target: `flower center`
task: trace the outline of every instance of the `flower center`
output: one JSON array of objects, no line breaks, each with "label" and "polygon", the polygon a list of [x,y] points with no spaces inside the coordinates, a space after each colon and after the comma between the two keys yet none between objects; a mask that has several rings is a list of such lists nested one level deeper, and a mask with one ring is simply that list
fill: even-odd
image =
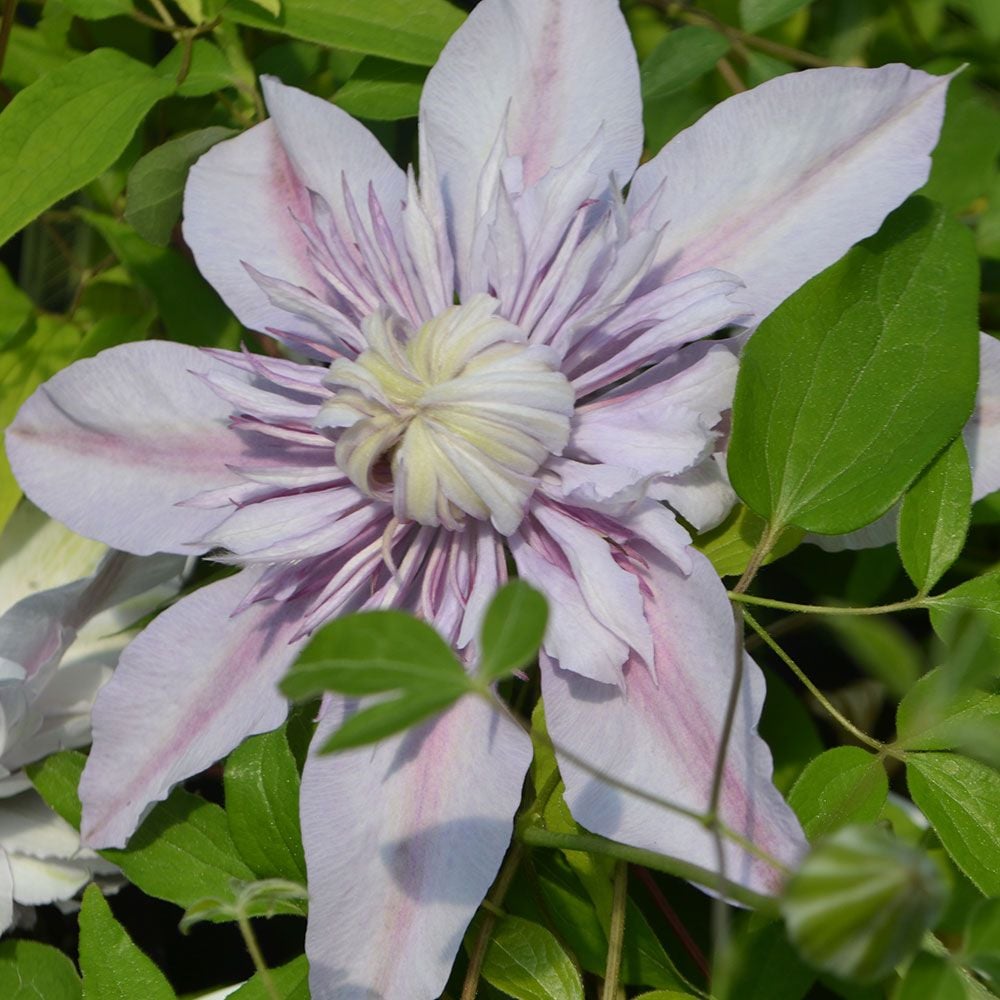
[{"label": "flower center", "polygon": [[535,474],[549,456],[561,453],[568,440],[575,394],[550,348],[529,344],[519,327],[495,315],[497,300],[482,294],[461,305],[448,308],[415,331],[395,314],[383,310],[368,317],[361,326],[369,348],[353,360],[334,361],[324,382],[336,392],[316,416],[317,429],[338,431],[335,454],[338,466],[365,493],[392,503],[398,519],[457,529],[466,515],[491,522],[502,534],[511,534],[521,522],[526,503],[536,488]]}]

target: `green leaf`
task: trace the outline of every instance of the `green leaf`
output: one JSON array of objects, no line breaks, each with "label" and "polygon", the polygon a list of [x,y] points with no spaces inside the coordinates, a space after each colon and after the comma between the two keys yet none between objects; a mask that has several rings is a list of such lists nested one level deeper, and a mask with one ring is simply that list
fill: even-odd
[{"label": "green leaf", "polygon": [[217,143],[236,134],[235,130],[213,126],[189,133],[166,142],[140,159],[129,174],[125,212],[125,218],[144,239],[159,246],[166,246],[181,212],[184,187],[190,167],[200,156]]},{"label": "green leaf", "polygon": [[482,975],[489,983],[518,1000],[584,1000],[582,981],[571,960],[554,936],[542,925],[515,916],[506,916],[500,920],[494,930],[483,962]]},{"label": "green leaf", "polygon": [[82,54],[64,45],[60,46],[52,45],[41,31],[25,27],[15,23],[10,32],[7,52],[0,77],[12,91],[21,90]]},{"label": "green leaf", "polygon": [[477,673],[481,679],[490,682],[508,675],[532,662],[537,655],[545,632],[548,616],[547,602],[540,593],[522,581],[515,580],[508,583],[496,593],[486,611],[480,639],[480,653]]},{"label": "green leaf", "polygon": [[846,827],[816,846],[789,882],[780,905],[790,937],[803,956],[815,966],[843,978],[874,983],[890,973],[896,965],[913,954],[943,908],[947,892],[942,874],[926,854],[874,827]]},{"label": "green leaf", "polygon": [[966,928],[963,945],[964,963],[973,969],[989,981],[994,989],[1000,988],[1000,899],[995,898],[979,901],[970,914]]},{"label": "green leaf", "polygon": [[912,962],[905,975],[894,1000],[966,1000],[967,994],[960,973],[951,963],[939,957],[926,953],[920,953]]},{"label": "green leaf", "polygon": [[[208,896],[224,899],[233,896],[233,882],[253,882],[255,874],[241,858],[230,835],[226,815],[222,808],[178,788],[164,802],[157,804],[131,838],[126,849],[99,850],[100,856],[119,866],[127,878],[147,894],[187,908]],[[29,777],[48,804],[71,825],[79,829],[80,807],[77,788],[87,757],[77,751],[62,751],[28,767]]]},{"label": "green leaf", "polygon": [[364,58],[352,76],[334,95],[333,102],[355,117],[377,120],[397,120],[417,116],[420,96],[426,76],[426,70],[422,67],[371,56]]},{"label": "green leaf", "polygon": [[915,198],[890,215],[881,231],[793,294],[762,323],[743,352],[734,403],[729,470],[736,491],[751,508],[771,522],[823,533],[849,532],[871,522],[886,511],[939,451],[957,435],[971,412],[976,390],[979,347],[976,309],[978,268],[968,231],[939,207]]},{"label": "green leaf", "polygon": [[164,326],[174,340],[199,346],[236,347],[239,339],[241,327],[215,292],[186,258],[172,249],[153,246],[141,237],[127,225],[113,218],[81,209],[79,215],[98,231],[136,280],[148,289],[157,303]]},{"label": "green leaf", "polygon": [[1000,153],[1000,113],[992,101],[977,88],[970,72],[964,72],[954,79],[949,86],[946,102],[946,111],[939,140],[932,154],[932,166],[929,179],[919,193],[944,204],[955,213],[967,210],[974,201],[987,193],[996,174],[997,157]]},{"label": "green leaf", "polygon": [[970,523],[972,496],[972,481],[968,455],[962,438],[958,437],[926,468],[903,498],[898,525],[898,546],[901,559],[908,574],[921,593],[928,593],[961,552]]},{"label": "green leaf", "polygon": [[91,20],[98,20],[121,15],[127,15],[132,9],[132,3],[128,0],[61,0],[62,6],[76,16]]},{"label": "green leaf", "polygon": [[[736,506],[727,518],[716,527],[695,537],[694,546],[708,557],[720,576],[740,576],[744,571],[763,534],[766,521],[741,504]],[[765,560],[765,566],[796,548],[804,536],[804,532],[796,528],[789,528],[782,533]]]},{"label": "green leaf", "polygon": [[930,751],[951,750],[963,747],[970,730],[981,724],[985,726],[1000,726],[1000,695],[992,695],[983,691],[957,686],[953,671],[948,667],[935,669],[920,679],[902,700],[897,711],[897,740],[902,749],[916,751]]},{"label": "green leaf", "polygon": [[[59,316],[41,315],[7,343],[0,353],[0,431],[5,430],[13,420],[20,406],[39,385],[73,360],[80,346],[81,338],[79,328]],[[6,522],[22,496],[21,491],[11,471],[4,451],[0,447],[0,527]]]},{"label": "green leaf", "polygon": [[696,996],[696,994],[683,992],[672,990],[655,990],[655,991],[644,993],[636,997],[635,1000],[690,1000]]},{"label": "green leaf", "polygon": [[146,66],[112,49],[99,49],[49,73],[17,94],[0,115],[0,189],[5,193],[0,206],[0,245],[57,201],[95,179],[121,155],[142,119],[153,105],[172,91],[173,86]]},{"label": "green leaf", "polygon": [[321,754],[333,753],[377,742],[420,723],[448,708],[463,693],[450,690],[445,691],[405,692],[400,696],[376,703],[360,710],[346,719],[320,749]]},{"label": "green leaf", "polygon": [[281,878],[304,883],[306,874],[299,821],[299,773],[283,727],[271,732],[251,737],[229,755],[224,772],[225,802],[230,834],[241,856],[261,878]]},{"label": "green leaf", "polygon": [[380,56],[393,60],[425,66],[432,66],[444,44],[465,18],[463,13],[444,0],[362,0],[283,0],[281,14],[275,18],[261,10],[254,0],[230,0],[225,9],[225,16],[228,20],[336,48]]},{"label": "green leaf", "polygon": [[945,637],[956,621],[956,615],[966,611],[975,611],[985,624],[987,636],[995,644],[1000,645],[1000,571],[995,571],[972,579],[943,594],[929,598],[931,623],[938,635]]},{"label": "green leaf", "polygon": [[739,7],[741,24],[745,30],[754,33],[788,17],[807,4],[811,0],[740,0]]},{"label": "green leaf", "polygon": [[7,1000],[82,1000],[82,986],[74,965],[68,957],[55,948],[31,940],[8,940],[0,942],[0,996]]},{"label": "green leaf", "polygon": [[[283,1000],[310,1000],[308,981],[308,962],[305,955],[301,955],[286,964],[269,970],[271,979]],[[259,973],[251,978],[247,983],[231,994],[228,1000],[273,1000]]]},{"label": "green leaf", "polygon": [[92,884],[85,890],[79,920],[80,934],[79,945],[81,970],[83,974],[83,1000],[133,1000],[140,997],[144,1000],[175,1000],[176,995],[164,975],[150,958],[139,949],[115,918],[100,889]]},{"label": "green leaf", "polygon": [[816,978],[815,972],[801,959],[789,940],[782,923],[778,921],[763,922],[755,915],[744,924],[731,940],[729,951],[712,980],[712,996],[718,1000],[804,1000]]},{"label": "green leaf", "polygon": [[806,767],[789,793],[789,803],[797,815],[808,837],[812,840],[849,824],[874,821],[880,814],[888,793],[888,780],[883,765],[877,757],[857,747],[844,746],[825,751]]},{"label": "green leaf", "polygon": [[321,629],[307,646],[280,685],[282,692],[292,700],[304,700],[332,691],[350,695],[366,695],[401,689],[431,693],[449,692],[460,695],[470,689],[464,669],[442,638],[432,627],[408,614],[397,611],[373,611],[349,615],[336,619]]},{"label": "green leaf", "polygon": [[30,298],[12,281],[7,270],[0,263],[0,350],[4,349],[23,327],[35,310]]},{"label": "green leaf", "polygon": [[959,755],[943,753],[919,753],[907,757],[907,783],[913,800],[932,824],[942,843],[956,864],[986,896],[1000,896],[1000,772],[979,762]]},{"label": "green leaf", "polygon": [[[192,47],[189,67],[183,82],[177,88],[177,96],[188,97],[203,96],[238,86],[239,76],[220,49],[214,44],[205,39],[196,39]],[[173,81],[178,77],[184,55],[184,43],[179,43],[157,64],[156,71],[161,77]]]},{"label": "green leaf", "polygon": [[640,74],[643,101],[653,101],[670,95],[686,87],[705,73],[713,69],[718,60],[725,56],[731,47],[728,39],[721,33],[708,28],[696,26],[686,26],[671,31],[656,47],[641,65]]}]

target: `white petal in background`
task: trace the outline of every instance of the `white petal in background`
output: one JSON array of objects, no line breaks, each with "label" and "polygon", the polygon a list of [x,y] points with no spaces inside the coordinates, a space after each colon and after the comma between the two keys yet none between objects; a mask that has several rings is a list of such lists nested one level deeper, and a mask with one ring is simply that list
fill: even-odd
[{"label": "white petal in background", "polygon": [[90,710],[98,690],[110,675],[122,649],[133,635],[126,630],[138,620],[177,593],[188,561],[180,556],[139,557],[109,551],[106,546],[77,537],[24,501],[16,510],[0,539],[0,684],[0,932],[8,928],[18,912],[14,905],[31,906],[68,900],[96,874],[108,875],[116,870],[80,845],[79,835],[43,803],[20,768],[59,749],[81,746],[90,741]]}]

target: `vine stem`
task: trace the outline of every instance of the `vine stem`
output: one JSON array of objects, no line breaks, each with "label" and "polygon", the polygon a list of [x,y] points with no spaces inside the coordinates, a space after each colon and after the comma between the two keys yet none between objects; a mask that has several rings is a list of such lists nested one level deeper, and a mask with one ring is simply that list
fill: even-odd
[{"label": "vine stem", "polygon": [[264,988],[271,1000],[282,1000],[261,951],[249,919],[243,911],[237,916],[237,923],[247,949],[258,973]]},{"label": "vine stem", "polygon": [[934,599],[918,595],[909,599],[889,604],[869,607],[851,607],[801,604],[746,594],[734,588],[728,595],[730,600],[738,603],[798,613],[832,616],[868,616],[888,614],[913,609],[925,608],[934,603]]},{"label": "vine stem", "polygon": [[627,902],[628,863],[620,859],[615,865],[611,917],[608,936],[609,940],[602,996],[602,1000],[616,1000],[619,994],[619,981],[623,947]]},{"label": "vine stem", "polygon": [[753,617],[745,607],[741,612],[744,619],[763,641],[792,671],[829,714],[844,728],[861,742],[880,753],[888,753],[888,748],[883,744],[858,728],[836,709],[804,672]]},{"label": "vine stem", "polygon": [[717,872],[680,859],[633,847],[590,834],[561,833],[527,825],[517,832],[518,839],[525,845],[596,854],[638,865],[705,886],[765,915],[776,916],[778,912],[776,900],[719,877]]},{"label": "vine stem", "polygon": [[477,993],[483,962],[503,901],[524,856],[524,846],[522,842],[515,841],[486,900],[490,905],[484,908],[483,920],[470,955],[466,976],[464,981],[460,1000],[475,1000]]},{"label": "vine stem", "polygon": [[[714,763],[708,809],[709,822],[708,827],[714,837],[719,878],[727,882],[725,846],[718,813],[725,771],[725,766],[741,690],[743,686],[745,655],[743,641],[744,630],[739,605],[730,603],[733,620],[733,670],[718,747]],[[732,593],[741,594],[749,587],[782,531],[780,524],[769,521]],[[718,896],[712,902],[713,960],[717,967],[719,957],[728,950],[729,926],[728,910],[724,899]]]},{"label": "vine stem", "polygon": [[[584,771],[592,777],[604,783],[664,809],[693,820],[703,826],[710,826],[712,818],[707,814],[696,811],[646,791],[641,788],[613,777],[562,746],[556,744],[549,738],[547,742],[554,754]],[[788,874],[787,867],[751,841],[719,821],[718,827],[722,835],[779,872]],[[505,704],[487,689],[478,693],[484,697],[495,711],[524,731],[530,738],[532,734],[528,726],[508,709]],[[648,852],[652,857],[667,857]]]}]

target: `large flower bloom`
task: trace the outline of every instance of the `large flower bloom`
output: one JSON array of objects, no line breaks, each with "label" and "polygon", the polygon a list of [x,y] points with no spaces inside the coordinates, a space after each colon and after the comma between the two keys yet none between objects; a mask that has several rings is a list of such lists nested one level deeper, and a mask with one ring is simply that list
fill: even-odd
[{"label": "large flower bloom", "polygon": [[[548,725],[556,744],[623,782],[704,811],[733,668],[734,624],[722,584],[662,499],[698,528],[719,520],[733,499],[715,456],[721,415],[731,400],[736,361],[726,344],[701,339],[730,325],[751,325],[864,236],[925,179],[941,121],[946,81],[904,68],[817,70],[780,78],[720,105],[643,166],[638,72],[625,23],[614,0],[484,0],[450,42],[428,78],[421,103],[421,179],[400,170],[363,127],[327,102],[265,80],[270,120],[207,153],[192,170],[185,199],[185,235],[203,272],[247,327],[268,333],[311,363],[150,342],[121,346],[60,373],[30,398],[7,437],[12,465],[28,494],[77,530],[133,552],[221,552],[243,571],[196,592],[160,616],[130,647],[94,710],[94,748],[82,784],[85,838],[93,845],[123,844],[150,802],[254,733],[280,725],[287,708],[274,686],[313,630],[355,608],[404,607],[432,623],[471,659],[480,611],[506,574],[506,557],[551,600],[551,620],[540,662]],[[466,926],[504,856],[531,751],[527,736],[471,699],[417,730],[367,750],[309,759],[303,779],[302,816],[311,894],[308,940],[314,998],[438,996]],[[771,755],[756,734],[763,680],[749,660],[720,798],[723,820],[777,859],[794,863],[803,845],[797,822],[770,782]],[[603,835],[714,867],[714,842],[700,825],[617,789],[563,760],[567,802],[579,823]],[[730,844],[726,873],[761,892],[776,887],[778,872]],[[320,741],[348,709],[334,699],[320,726]]]}]

